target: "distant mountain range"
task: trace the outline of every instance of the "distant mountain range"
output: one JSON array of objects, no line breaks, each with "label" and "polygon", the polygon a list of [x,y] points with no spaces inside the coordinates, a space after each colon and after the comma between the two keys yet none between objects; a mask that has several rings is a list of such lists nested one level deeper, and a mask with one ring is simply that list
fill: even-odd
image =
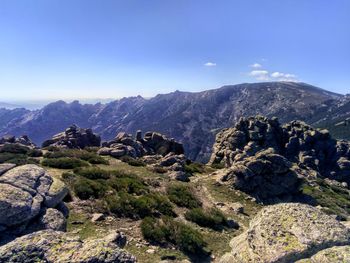
[{"label": "distant mountain range", "polygon": [[241,117],[259,114],[271,117],[276,115],[282,123],[297,119],[302,120],[314,126],[328,128],[336,138],[350,139],[350,96],[333,93],[304,83],[286,82],[267,82],[224,86],[218,89],[194,93],[177,91],[167,94],[158,95],[150,99],[140,97],[129,97],[103,104],[81,104],[77,101],[69,103],[62,101],[51,103],[39,110],[13,109],[0,109],[0,135],[11,134],[18,136],[26,133],[37,145],[74,123],[82,127],[89,127],[102,136],[105,140],[113,138],[119,130],[134,133],[140,129],[144,131],[159,131],[183,142],[188,157],[194,160],[204,161],[208,160],[215,135],[219,129],[231,126]]}]

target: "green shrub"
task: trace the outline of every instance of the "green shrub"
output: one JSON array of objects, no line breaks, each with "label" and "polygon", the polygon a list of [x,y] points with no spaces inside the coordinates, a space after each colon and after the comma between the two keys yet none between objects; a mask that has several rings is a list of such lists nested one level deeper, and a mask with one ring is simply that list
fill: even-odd
[{"label": "green shrub", "polygon": [[53,159],[49,159],[47,158],[42,161],[42,165],[54,168],[63,169],[75,169],[73,168],[88,166],[88,163],[79,159],[75,158],[65,157],[59,157],[61,158]]},{"label": "green shrub", "polygon": [[161,214],[171,216],[177,215],[173,212],[171,204],[166,197],[159,194],[147,194],[138,198],[126,193],[120,193],[118,197],[107,197],[106,199],[107,205],[111,212],[116,214],[122,216],[133,218],[143,218],[149,216],[157,216]]},{"label": "green shrub", "polygon": [[37,160],[32,158],[28,158],[28,156],[23,154],[5,153],[0,153],[0,163],[12,163],[17,165],[32,164],[37,164],[40,162]]},{"label": "green shrub", "polygon": [[185,218],[188,220],[198,224],[199,226],[213,228],[211,229],[219,230],[223,228],[228,226],[228,222],[226,218],[223,213],[219,210],[215,208],[210,209],[206,211],[201,208],[195,208],[190,210],[185,213]]},{"label": "green shrub", "polygon": [[92,164],[109,164],[108,160],[107,160],[100,156],[95,153],[96,152],[91,151],[76,149],[62,149],[60,150],[46,153],[44,156],[46,158],[58,158],[67,157],[80,159],[88,162]]},{"label": "green shrub", "polygon": [[27,153],[28,156],[31,157],[41,157],[43,154],[41,150],[37,149],[30,149]]},{"label": "green shrub", "polygon": [[30,149],[28,147],[17,144],[4,144],[4,145],[0,147],[0,153],[6,153],[23,154],[27,154]]},{"label": "green shrub", "polygon": [[83,177],[90,179],[109,179],[110,177],[110,172],[106,170],[101,169],[97,167],[89,167],[85,168],[76,168],[74,169],[74,173]]},{"label": "green shrub", "polygon": [[190,187],[184,185],[178,184],[174,184],[169,187],[167,193],[168,191],[168,195],[169,199],[177,205],[181,207],[193,208],[200,207],[201,203],[198,199],[193,193],[193,189],[192,191]]},{"label": "green shrub", "polygon": [[185,168],[185,172],[186,172],[192,175],[196,173],[204,173],[205,171],[204,165],[200,163],[192,162],[188,161],[187,163],[186,161]]},{"label": "green shrub", "polygon": [[162,243],[169,242],[177,246],[181,250],[186,253],[193,255],[200,256],[207,255],[206,248],[206,243],[203,238],[201,234],[196,230],[189,226],[183,223],[175,221],[175,220],[169,217],[164,217],[160,220],[153,218],[147,217],[142,220],[141,226],[141,231],[145,239],[151,242],[160,244]]},{"label": "green shrub", "polygon": [[135,176],[125,176],[123,177],[114,177],[109,180],[109,185],[118,192],[125,192],[131,194],[135,194],[139,195],[143,194],[148,193],[148,189],[147,187],[141,179]]},{"label": "green shrub", "polygon": [[214,163],[210,166],[213,168],[216,169],[221,169],[225,168],[225,167],[224,163],[220,162],[222,163]]},{"label": "green shrub", "polygon": [[143,161],[135,159],[129,156],[123,156],[119,159],[122,161],[127,163],[132,166],[146,166],[146,165]]},{"label": "green shrub", "polygon": [[94,198],[96,199],[104,196],[104,195],[108,189],[108,188],[104,180],[92,180],[84,178],[79,178],[74,181],[73,186],[74,191],[79,198],[83,200],[89,199],[90,198]]}]

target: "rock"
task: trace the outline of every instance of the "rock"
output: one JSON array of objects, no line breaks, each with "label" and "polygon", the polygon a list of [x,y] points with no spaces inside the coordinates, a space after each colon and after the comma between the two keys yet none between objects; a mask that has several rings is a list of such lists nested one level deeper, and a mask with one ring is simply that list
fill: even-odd
[{"label": "rock", "polygon": [[70,236],[63,232],[48,230],[40,231],[20,237],[0,248],[0,262],[7,262],[11,263],[18,262],[37,262],[38,259],[43,262],[96,262],[105,263],[124,262],[129,263],[136,262],[136,258],[130,254],[121,249],[111,241],[102,239],[88,240],[83,241],[76,237]]},{"label": "rock", "polygon": [[15,164],[7,163],[2,163],[4,164],[0,164],[0,176],[9,170],[15,167],[16,166]]},{"label": "rock", "polygon": [[348,245],[350,242],[350,230],[336,220],[320,211],[319,209],[308,205],[296,203],[286,203],[264,207],[251,221],[248,229],[242,234],[232,239],[230,244],[233,250],[222,257],[220,263],[233,262],[294,262],[300,259],[311,256],[324,249],[334,246]]},{"label": "rock", "polygon": [[86,147],[99,147],[101,143],[101,137],[93,133],[91,129],[84,129],[79,127],[75,125],[72,125],[63,132],[55,135],[50,139],[43,142],[42,147],[46,147],[51,146],[66,148],[84,149]]},{"label": "rock", "polygon": [[155,253],[155,249],[148,249],[147,248],[146,253],[150,254],[154,254]]},{"label": "rock", "polygon": [[330,248],[322,250],[314,255],[310,258],[299,260],[295,263],[324,263],[345,262],[350,262],[350,246],[335,246]]},{"label": "rock", "polygon": [[104,214],[100,213],[95,213],[92,215],[91,222],[95,222],[102,221],[104,218]]},{"label": "rock", "polygon": [[[30,164],[12,168],[0,176],[0,224],[2,227],[2,232],[8,235],[13,235],[17,236],[27,232],[33,231],[36,229],[51,228],[61,230],[65,230],[65,220],[64,215],[55,209],[47,209],[56,207],[63,199],[67,193],[67,189],[61,181],[54,179],[42,168],[36,165]],[[0,235],[0,242],[2,241]]]},{"label": "rock", "polygon": [[0,149],[2,145],[9,144],[15,144],[23,147],[24,146],[30,149],[33,149],[38,147],[31,141],[27,135],[23,135],[17,138],[14,136],[8,136],[0,137]]}]

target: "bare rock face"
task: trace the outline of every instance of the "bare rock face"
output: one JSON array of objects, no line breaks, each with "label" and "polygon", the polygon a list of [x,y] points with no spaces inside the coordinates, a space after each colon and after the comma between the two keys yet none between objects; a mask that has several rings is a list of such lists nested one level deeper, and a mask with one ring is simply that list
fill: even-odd
[{"label": "bare rock face", "polygon": [[72,148],[81,149],[87,147],[99,147],[101,143],[101,137],[93,133],[91,129],[86,129],[80,128],[76,125],[72,125],[63,132],[55,135],[50,139],[43,142],[42,147],[54,146],[58,147],[74,149]]},{"label": "bare rock face", "polygon": [[284,203],[263,208],[250,223],[248,230],[233,239],[230,244],[233,250],[222,257],[220,263],[245,262],[271,262],[269,263],[277,262],[281,263],[286,262],[294,262],[300,259],[310,257],[322,250],[335,246],[350,245],[350,230],[330,216],[326,215],[318,209],[308,205],[296,203]]},{"label": "bare rock face", "polygon": [[[3,239],[21,235],[33,229],[40,229],[51,228],[61,230],[65,229],[65,217],[55,208],[61,204],[63,199],[68,192],[67,187],[57,179],[53,179],[44,169],[36,165],[30,164],[16,167],[7,166],[7,171],[0,175],[0,243]],[[39,224],[42,227],[32,227]],[[49,222],[57,221],[53,224]],[[1,166],[6,166],[5,164]]]},{"label": "bare rock face", "polygon": [[85,262],[108,263],[115,263],[119,262],[130,263],[136,262],[136,258],[122,249],[114,242],[108,239],[103,239],[87,240],[83,241],[76,237],[71,236],[63,232],[50,230],[43,230],[45,231],[40,231],[20,237],[5,245],[0,248],[0,262],[16,263],[25,262],[32,263],[40,261],[41,262],[48,262],[52,263],[57,262],[72,262],[81,263]]},{"label": "bare rock face", "polygon": [[[218,133],[213,149],[213,153],[210,160],[209,164],[221,164],[233,171],[224,178],[232,178],[239,173],[239,169],[242,169],[245,176],[254,173],[255,176],[262,173],[267,175],[265,171],[258,171],[257,165],[262,169],[273,169],[270,173],[273,177],[281,172],[273,168],[276,166],[280,168],[284,165],[280,166],[281,160],[287,164],[287,161],[294,163],[301,169],[314,172],[305,174],[313,174],[320,177],[333,179],[341,182],[350,183],[350,143],[345,141],[339,141],[332,139],[328,131],[314,129],[301,121],[293,121],[283,126],[281,126],[276,118],[268,118],[260,116],[255,117],[241,118],[235,127],[223,130]],[[273,161],[269,160],[271,165],[266,166],[260,164],[267,161],[271,156],[262,157],[263,152],[267,150],[275,156]],[[245,177],[245,181],[249,181],[249,177]],[[269,180],[265,175],[265,180]],[[247,168],[242,168],[242,165]],[[280,156],[278,159],[276,155]]]},{"label": "bare rock face", "polygon": [[273,149],[267,149],[269,150],[259,152],[254,156],[244,158],[242,161],[237,161],[229,168],[222,178],[222,181],[228,181],[237,189],[250,194],[255,197],[258,201],[262,201],[266,203],[276,203],[282,201],[287,201],[292,200],[293,196],[298,193],[302,177],[289,161],[284,157],[274,153]]}]

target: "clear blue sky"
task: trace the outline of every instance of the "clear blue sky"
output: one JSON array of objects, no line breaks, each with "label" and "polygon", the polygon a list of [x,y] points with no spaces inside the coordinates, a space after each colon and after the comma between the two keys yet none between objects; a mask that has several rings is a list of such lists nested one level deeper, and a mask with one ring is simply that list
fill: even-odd
[{"label": "clear blue sky", "polygon": [[271,80],[293,80],[306,82],[338,93],[350,93],[350,0],[229,0],[211,1],[173,0],[112,0],[0,0],[0,100],[12,99],[101,98],[136,95],[151,96],[176,90],[193,91],[215,88],[225,84]]}]

